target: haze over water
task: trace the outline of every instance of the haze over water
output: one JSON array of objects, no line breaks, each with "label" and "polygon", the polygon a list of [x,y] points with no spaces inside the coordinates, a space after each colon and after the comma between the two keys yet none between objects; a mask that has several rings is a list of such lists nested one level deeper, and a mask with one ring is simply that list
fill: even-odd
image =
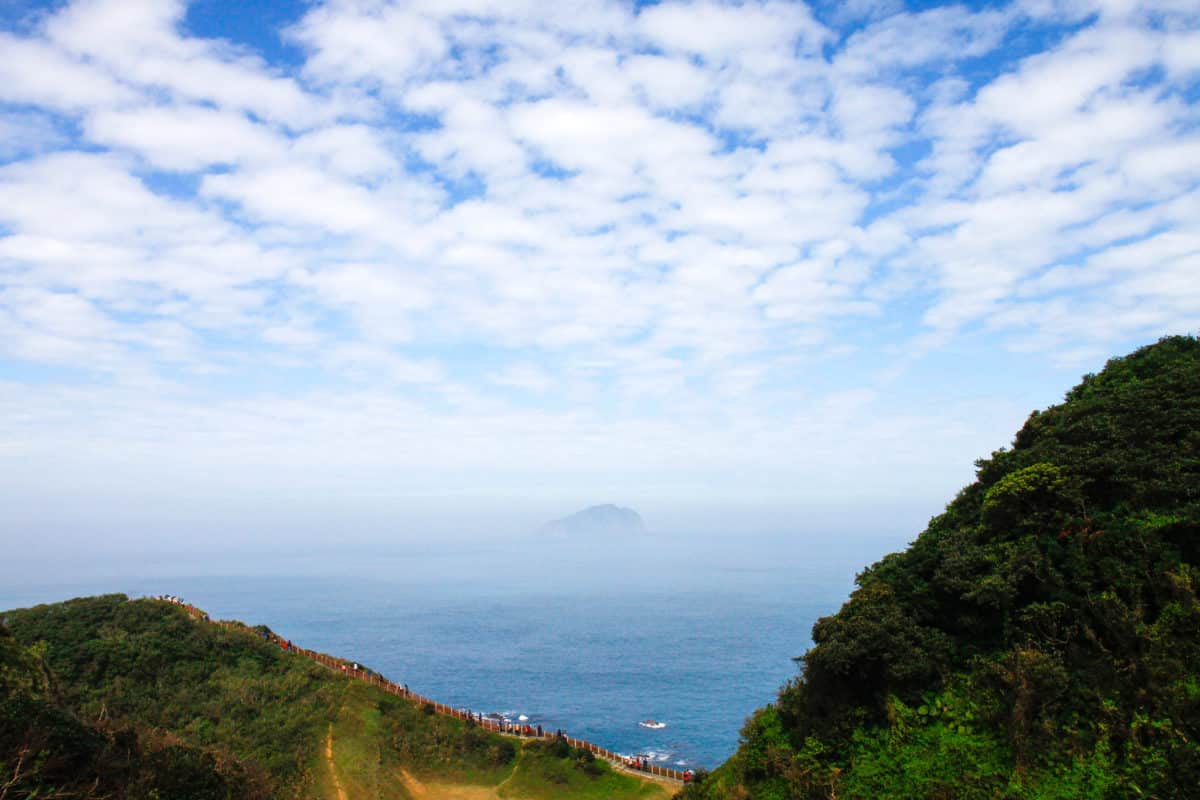
[{"label": "haze over water", "polygon": [[[415,548],[371,555],[330,553],[228,562],[185,561],[131,568],[118,578],[66,574],[59,580],[8,578],[0,589],[0,609],[96,593],[177,594],[219,617],[266,625],[299,644],[361,662],[429,697],[477,711],[529,716],[531,724],[562,730],[621,752],[651,754],[665,763],[713,768],[733,752],[742,722],[753,709],[767,703],[796,669],[791,659],[805,652],[814,620],[837,609],[851,588],[854,574],[884,552],[904,545],[904,535],[872,538],[655,534],[595,542],[532,537],[487,544]],[[664,730],[649,730],[637,724],[649,718],[668,723]]]}]

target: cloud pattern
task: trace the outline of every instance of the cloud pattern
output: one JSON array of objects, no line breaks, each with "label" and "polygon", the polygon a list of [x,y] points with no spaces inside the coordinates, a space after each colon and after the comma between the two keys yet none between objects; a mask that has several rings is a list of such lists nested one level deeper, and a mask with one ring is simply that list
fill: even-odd
[{"label": "cloud pattern", "polygon": [[[183,0],[80,0],[29,12],[0,33],[0,358],[3,366],[0,461],[41,463],[83,439],[105,441],[144,471],[173,460],[297,471],[336,464],[365,481],[399,464],[414,474],[563,475],[584,462],[603,475],[632,460],[654,475],[687,476],[699,461],[761,487],[753,465],[862,462],[889,440],[910,457],[931,430],[957,458],[978,454],[980,404],[930,414],[878,403],[880,393],[906,386],[916,365],[965,340],[1046,363],[1083,364],[1114,347],[1196,327],[1200,303],[1200,18],[1191,2],[1028,0],[978,10],[955,4],[917,11],[893,3],[667,2],[639,7],[613,2],[323,0],[265,38],[282,44],[262,49],[191,33]],[[112,463],[97,455],[78,468],[90,476]],[[684,495],[706,483],[679,477]]]}]

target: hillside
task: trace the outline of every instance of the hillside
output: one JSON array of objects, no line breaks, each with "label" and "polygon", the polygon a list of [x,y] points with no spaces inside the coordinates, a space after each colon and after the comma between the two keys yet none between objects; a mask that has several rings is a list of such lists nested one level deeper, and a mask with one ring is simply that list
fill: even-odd
[{"label": "hillside", "polygon": [[889,555],[860,574],[857,588],[839,613],[816,622],[800,674],[782,689],[776,702],[748,719],[737,755],[684,794],[690,798],[1200,798],[1200,343],[1192,337],[1173,337],[1109,362],[1100,374],[1087,376],[1056,406],[1030,416],[1009,447],[977,462],[977,481],[966,487],[904,552]]},{"label": "hillside", "polygon": [[10,800],[29,798],[121,798],[131,800],[254,800],[259,797],[328,800],[454,798],[461,800],[539,800],[546,798],[666,798],[670,792],[658,784],[622,773],[563,742],[521,740],[492,733],[332,671],[268,641],[266,628],[250,629],[238,623],[215,625],[193,619],[182,607],[163,602],[110,595],[0,613],[0,797]]}]

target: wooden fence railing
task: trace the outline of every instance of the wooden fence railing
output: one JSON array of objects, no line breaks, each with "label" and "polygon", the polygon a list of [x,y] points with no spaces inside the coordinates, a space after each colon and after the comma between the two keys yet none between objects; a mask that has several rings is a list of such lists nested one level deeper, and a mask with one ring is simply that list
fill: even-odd
[{"label": "wooden fence railing", "polygon": [[[432,706],[436,713],[464,720],[470,720],[482,728],[504,735],[522,738],[539,738],[537,730],[531,726],[500,721],[452,707],[421,695],[364,668],[355,669],[355,663],[323,653],[296,646],[288,640],[276,637],[272,640],[289,650],[354,679],[370,684],[388,693],[407,699],[415,704]],[[661,766],[619,754],[584,740],[561,734],[562,738],[571,746],[588,752],[626,770],[646,774],[682,784],[690,780],[691,772]],[[212,623],[253,633],[252,629],[238,623],[211,620],[201,609],[186,603],[175,603],[183,607],[192,617]],[[542,730],[540,738],[550,740],[560,737],[560,733]]]}]

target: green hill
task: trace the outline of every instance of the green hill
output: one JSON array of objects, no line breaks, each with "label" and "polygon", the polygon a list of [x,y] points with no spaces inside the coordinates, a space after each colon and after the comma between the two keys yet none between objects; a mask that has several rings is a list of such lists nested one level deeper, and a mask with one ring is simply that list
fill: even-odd
[{"label": "green hill", "polygon": [[670,791],[655,783],[622,773],[559,741],[533,742],[500,736],[354,680],[263,640],[262,631],[235,624],[212,625],[192,619],[184,609],[169,603],[110,595],[4,612],[0,629],[0,799],[117,798],[132,800],[255,800],[259,798],[310,798],[317,800],[453,798],[457,800],[666,798]]},{"label": "green hill", "polygon": [[747,720],[736,756],[683,794],[690,798],[1200,798],[1200,347],[1193,337],[1173,337],[1109,362],[1101,374],[1088,376],[1058,405],[1030,416],[1010,447],[978,462],[977,481],[966,487],[905,551],[887,556],[860,574],[856,590],[838,613],[816,622],[800,674],[782,689],[776,702]]}]

